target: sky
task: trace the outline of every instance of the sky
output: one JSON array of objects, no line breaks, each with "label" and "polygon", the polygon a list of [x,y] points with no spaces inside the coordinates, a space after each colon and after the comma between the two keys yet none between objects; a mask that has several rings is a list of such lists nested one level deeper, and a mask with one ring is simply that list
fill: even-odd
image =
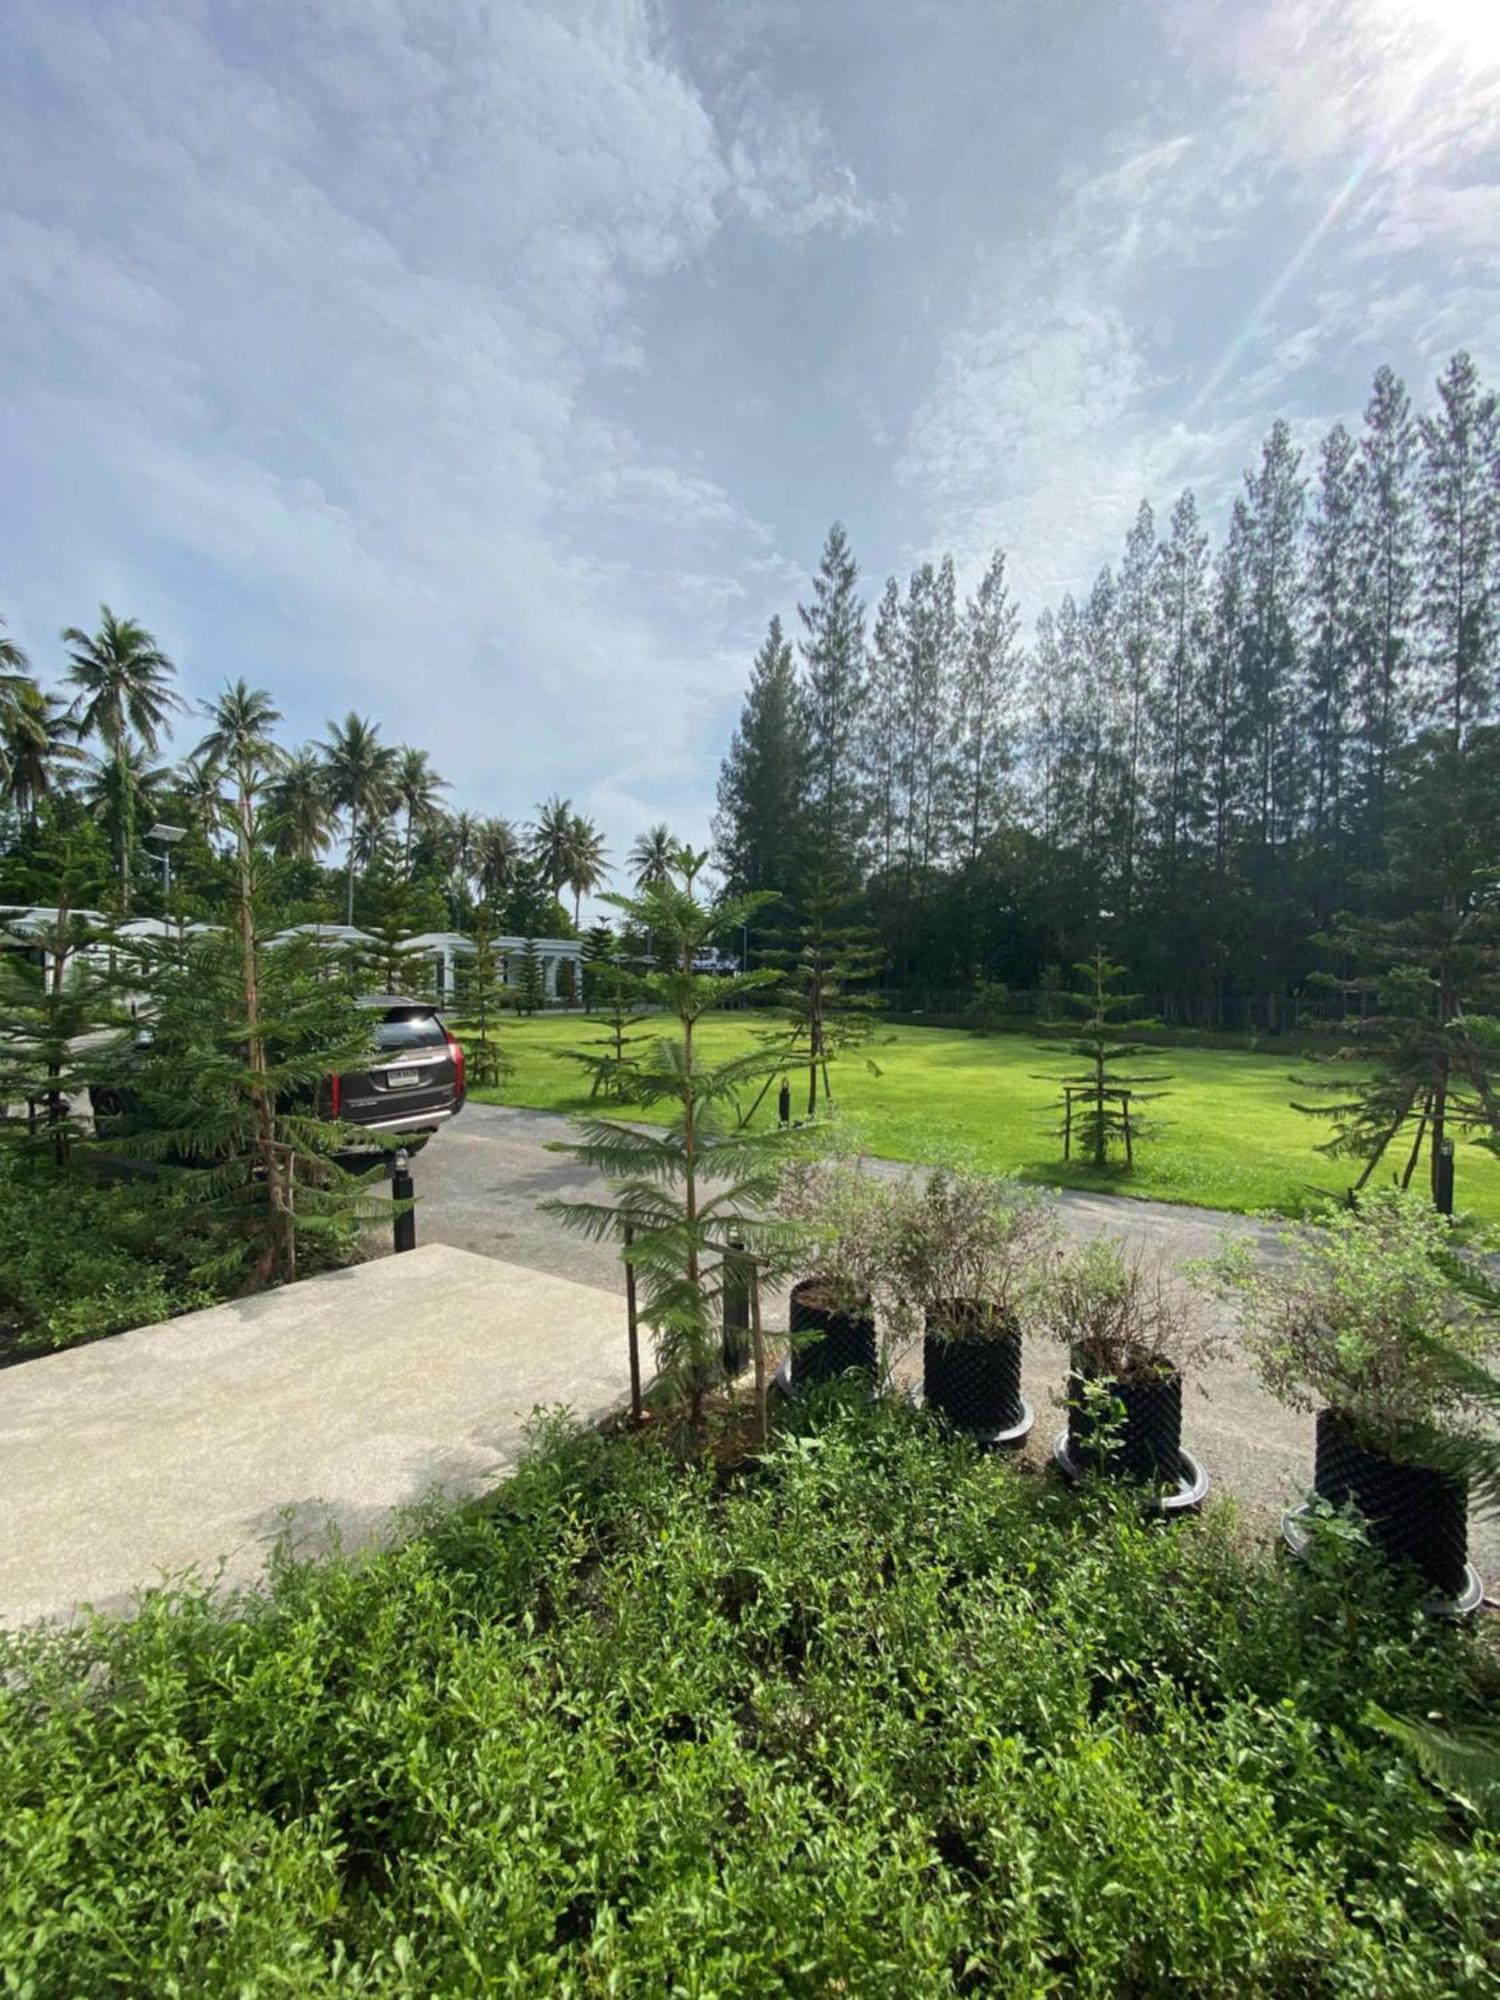
[{"label": "sky", "polygon": [[273,692],[294,742],[354,707],[432,754],[456,805],[524,821],[554,791],[597,820],[616,858],[653,821],[701,842],[751,659],[773,611],[792,623],[830,521],[845,520],[873,602],[887,574],[951,549],[966,583],[1003,546],[1026,621],[1116,555],[1142,496],[1164,516],[1189,483],[1215,528],[1273,417],[1286,416],[1309,457],[1332,419],[1355,420],[1384,361],[1425,401],[1444,358],[1467,345],[1492,381],[1500,370],[1500,0],[663,0],[6,0],[0,56],[0,612],[45,680],[60,672],[59,630],[105,602],[155,631],[195,703],[241,675]]}]

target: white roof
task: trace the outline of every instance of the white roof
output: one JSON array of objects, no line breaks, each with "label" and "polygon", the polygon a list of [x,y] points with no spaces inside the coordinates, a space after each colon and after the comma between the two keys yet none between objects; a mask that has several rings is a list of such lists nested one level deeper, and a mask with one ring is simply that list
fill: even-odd
[{"label": "white roof", "polygon": [[135,919],[118,927],[117,935],[125,938],[144,937],[174,937],[180,935],[197,935],[219,931],[223,927],[199,921],[187,922],[180,925],[168,919],[151,917]]},{"label": "white roof", "polygon": [[403,941],[402,949],[433,951],[431,952],[454,951],[472,953],[476,948],[472,940],[462,934],[454,932],[433,932],[414,935]]},{"label": "white roof", "polygon": [[[62,913],[57,906],[0,906],[0,920],[15,934],[55,927]],[[97,926],[104,926],[107,920],[102,913],[88,909],[78,908],[67,911],[68,917],[83,920]]]},{"label": "white roof", "polygon": [[[563,939],[539,936],[531,940],[538,951],[558,955],[582,955],[582,941],[575,939]],[[528,941],[524,936],[498,935],[491,940],[494,948],[509,951],[522,951]]]},{"label": "white roof", "polygon": [[[434,932],[415,935],[402,942],[402,949],[438,952],[445,950],[471,953],[477,949],[472,937],[457,932]],[[555,956],[582,953],[582,940],[539,937],[532,940],[539,952]],[[494,935],[491,939],[492,948],[509,954],[524,950],[526,939],[519,935]]]},{"label": "white roof", "polygon": [[310,921],[292,926],[272,936],[267,942],[275,944],[301,936],[314,936],[331,944],[348,943],[371,943],[376,942],[368,933],[354,926]]}]

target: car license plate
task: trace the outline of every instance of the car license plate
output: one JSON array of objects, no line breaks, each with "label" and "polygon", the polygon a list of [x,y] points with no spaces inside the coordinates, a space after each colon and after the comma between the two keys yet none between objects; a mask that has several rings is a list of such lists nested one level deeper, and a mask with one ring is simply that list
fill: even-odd
[{"label": "car license plate", "polygon": [[386,1071],[386,1080],[389,1088],[400,1089],[416,1087],[425,1082],[425,1071],[413,1069],[401,1069]]}]

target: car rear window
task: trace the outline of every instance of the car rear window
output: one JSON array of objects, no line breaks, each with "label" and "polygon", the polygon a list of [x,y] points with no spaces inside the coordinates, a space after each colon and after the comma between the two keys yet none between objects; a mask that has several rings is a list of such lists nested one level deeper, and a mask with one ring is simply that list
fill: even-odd
[{"label": "car rear window", "polygon": [[446,1047],[446,1037],[437,1016],[425,1013],[392,1017],[388,1017],[377,1025],[375,1038],[377,1049],[387,1052]]}]

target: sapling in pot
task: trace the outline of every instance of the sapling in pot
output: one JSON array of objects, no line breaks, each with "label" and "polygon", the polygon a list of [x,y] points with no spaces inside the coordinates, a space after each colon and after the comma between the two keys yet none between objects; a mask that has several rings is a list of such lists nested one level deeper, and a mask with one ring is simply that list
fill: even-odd
[{"label": "sapling in pot", "polygon": [[1031,1428],[1032,1413],[1021,1394],[1022,1322],[1025,1299],[1034,1286],[1040,1260],[1055,1238],[1055,1226],[1039,1195],[1008,1178],[941,1167],[909,1178],[894,1189],[888,1219],[890,1231],[889,1273],[897,1320],[910,1315],[923,1334],[923,1392],[928,1407],[953,1426],[986,1440],[1020,1443]]},{"label": "sapling in pot", "polygon": [[1495,1316],[1455,1282],[1452,1225],[1416,1193],[1392,1188],[1364,1196],[1357,1209],[1333,1211],[1319,1224],[1297,1224],[1280,1235],[1281,1257],[1262,1264],[1245,1242],[1229,1245],[1205,1269],[1212,1282],[1241,1301],[1245,1341],[1264,1386],[1292,1409],[1317,1413],[1314,1490],[1322,1500],[1359,1509],[1373,1543],[1394,1559],[1415,1564],[1436,1594],[1456,1599],[1478,1585],[1467,1565],[1468,1481],[1443,1443],[1473,1431],[1474,1403],[1457,1362],[1474,1362],[1497,1345]]},{"label": "sapling in pot", "polygon": [[1057,1257],[1038,1296],[1035,1324],[1068,1349],[1070,1365],[1066,1402],[1069,1426],[1054,1455],[1070,1477],[1092,1470],[1166,1491],[1182,1502],[1201,1500],[1207,1480],[1181,1447],[1183,1371],[1209,1359],[1218,1343],[1189,1290],[1177,1283],[1159,1259],[1102,1238]]},{"label": "sapling in pot", "polygon": [[883,1290],[888,1266],[892,1199],[890,1187],[847,1161],[797,1161],[783,1176],[776,1205],[782,1218],[806,1229],[813,1240],[814,1271],[792,1286],[789,1311],[791,1346],[786,1373],[788,1385],[800,1388],[854,1373],[874,1381],[880,1368],[875,1300]]}]

